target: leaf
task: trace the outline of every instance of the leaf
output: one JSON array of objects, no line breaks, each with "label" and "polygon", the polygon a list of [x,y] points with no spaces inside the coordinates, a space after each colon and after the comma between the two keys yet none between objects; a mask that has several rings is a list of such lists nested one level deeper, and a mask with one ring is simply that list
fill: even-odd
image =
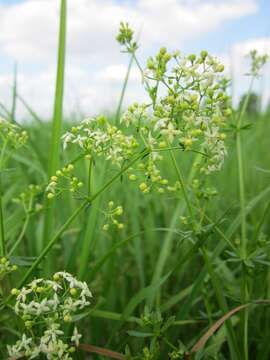
[{"label": "leaf", "polygon": [[36,258],[36,257],[17,256],[16,256],[12,256],[11,258],[10,256],[10,260],[12,264],[20,266],[30,266],[35,262]]},{"label": "leaf", "polygon": [[154,333],[150,332],[146,333],[148,332],[144,332],[129,330],[131,331],[127,331],[128,335],[135,337],[143,338],[150,337],[154,335]]},{"label": "leaf", "polygon": [[100,355],[116,359],[123,360],[125,359],[125,356],[123,354],[107,349],[91,345],[84,344],[80,344],[78,348],[86,352],[99,354]]},{"label": "leaf", "polygon": [[188,354],[187,355],[186,353],[185,360],[189,360],[191,357],[191,355],[201,350],[209,339],[224,323],[227,320],[232,316],[243,309],[248,307],[253,304],[262,305],[270,305],[270,300],[258,300],[253,302],[245,304],[240,305],[234,308],[224,315],[211,326],[201,338],[197,341]]}]

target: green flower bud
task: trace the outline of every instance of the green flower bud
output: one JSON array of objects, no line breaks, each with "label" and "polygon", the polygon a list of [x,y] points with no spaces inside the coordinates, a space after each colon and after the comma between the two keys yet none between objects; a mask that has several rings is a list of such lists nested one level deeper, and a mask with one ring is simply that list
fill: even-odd
[{"label": "green flower bud", "polygon": [[216,68],[216,71],[219,72],[223,72],[225,67],[224,66],[223,64],[219,64]]},{"label": "green flower bud", "polygon": [[202,50],[200,54],[200,55],[203,60],[207,57],[208,53],[206,50]]},{"label": "green flower bud", "polygon": [[20,292],[18,289],[14,288],[11,290],[11,295],[16,296],[18,296]]},{"label": "green flower bud", "polygon": [[160,47],[160,53],[161,55],[165,55],[167,51],[166,47],[162,47],[161,49]]},{"label": "green flower bud", "polygon": [[76,296],[77,292],[77,289],[76,288],[72,288],[70,289],[70,293],[72,296]]}]

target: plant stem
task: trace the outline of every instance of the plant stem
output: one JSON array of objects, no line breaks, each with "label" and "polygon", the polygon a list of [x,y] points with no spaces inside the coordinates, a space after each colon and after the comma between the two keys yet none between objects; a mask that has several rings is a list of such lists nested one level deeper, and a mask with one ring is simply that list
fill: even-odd
[{"label": "plant stem", "polygon": [[1,256],[5,256],[6,251],[5,246],[5,237],[4,220],[3,210],[2,193],[2,181],[1,179],[2,175],[0,172],[0,234],[1,238],[0,245],[0,252]]},{"label": "plant stem", "polygon": [[61,227],[55,235],[48,243],[42,251],[41,253],[26,273],[21,280],[18,287],[21,288],[36,269],[51,249],[53,246],[63,233],[79,214],[86,206],[89,202],[87,198],[81,205],[80,205],[68,219]]},{"label": "plant stem", "polygon": [[5,256],[6,252],[5,239],[4,217],[3,210],[3,202],[2,197],[3,199],[2,192],[2,175],[3,161],[6,148],[7,144],[7,140],[5,141],[4,142],[1,150],[0,161],[0,237],[1,235],[0,244],[0,252],[1,256]]},{"label": "plant stem", "polygon": [[146,149],[145,149],[135,157],[114,176],[98,190],[95,194],[90,197],[87,197],[83,202],[74,212],[61,227],[52,239],[48,243],[42,251],[41,253],[26,273],[22,279],[19,284],[19,288],[22,287],[38,266],[42,261],[53,246],[59,239],[64,232],[69,226],[77,217],[86,206],[90,204],[98,197],[116,180],[129,168],[137,161],[142,157],[148,154],[150,152]]},{"label": "plant stem", "polygon": [[[252,88],[253,87],[254,77],[252,77],[248,92],[239,115],[237,123],[236,144],[238,171],[239,200],[240,202],[241,226],[241,253],[242,259],[247,259],[247,230],[246,226],[245,191],[244,168],[243,163],[243,150],[241,134],[242,119],[246,111]],[[248,360],[248,308],[243,310],[242,319],[243,343],[243,348],[244,360]],[[243,264],[242,269],[242,282],[241,291],[242,303],[245,303],[249,301],[249,295],[247,279],[245,272],[246,270]]]},{"label": "plant stem", "polygon": [[25,234],[28,224],[29,224],[30,216],[31,215],[27,214],[24,224],[19,236],[18,237],[17,241],[14,244],[8,253],[8,256],[11,256],[17,248],[21,242]]},{"label": "plant stem", "polygon": [[186,203],[189,214],[191,218],[192,221],[194,217],[194,216],[191,204],[189,200],[186,188],[181,170],[177,164],[175,156],[173,150],[169,150],[169,153],[171,158],[180,183],[184,198],[184,199]]},{"label": "plant stem", "polygon": [[118,105],[116,112],[115,119],[116,125],[119,121],[120,115],[123,103],[124,97],[126,90],[127,85],[134,58],[135,57],[131,56],[127,71],[122,88],[120,97]]},{"label": "plant stem", "polygon": [[[60,20],[59,31],[58,54],[57,74],[55,91],[54,108],[51,141],[49,156],[48,169],[48,177],[52,176],[55,173],[59,166],[60,158],[60,148],[61,134],[63,111],[64,83],[65,58],[66,38],[66,0],[61,0]],[[46,200],[45,208],[47,208],[45,215],[44,223],[43,240],[43,245],[45,245],[48,241],[52,232],[54,216],[54,206],[50,206],[49,202],[50,201]]]}]

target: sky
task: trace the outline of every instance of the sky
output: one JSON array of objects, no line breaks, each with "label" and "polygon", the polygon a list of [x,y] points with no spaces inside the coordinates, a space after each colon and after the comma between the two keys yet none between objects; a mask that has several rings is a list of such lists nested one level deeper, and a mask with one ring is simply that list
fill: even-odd
[{"label": "sky", "polygon": [[[68,0],[66,72],[64,109],[66,114],[83,114],[89,116],[106,111],[115,111],[127,68],[128,56],[122,53],[115,39],[120,21],[128,21],[138,35],[140,47],[138,55],[143,65],[148,56],[155,54],[162,45],[173,51],[178,49],[185,53],[198,53],[203,49],[216,56],[225,64],[226,73],[233,78],[233,96],[235,104],[248,87],[249,79],[245,75],[248,71],[248,59],[245,55],[254,47],[261,53],[270,53],[270,0],[86,0]],[[0,102],[10,108],[14,68],[16,63],[18,82],[18,92],[41,117],[48,118],[52,115],[56,70],[56,59],[60,0],[0,0]],[[133,67],[125,99],[125,105],[131,102],[145,100],[145,93],[138,70]],[[264,104],[270,99],[270,65],[264,67],[263,76],[255,83],[255,90],[262,93]],[[22,104],[17,105],[17,118],[25,118],[27,113]]]}]

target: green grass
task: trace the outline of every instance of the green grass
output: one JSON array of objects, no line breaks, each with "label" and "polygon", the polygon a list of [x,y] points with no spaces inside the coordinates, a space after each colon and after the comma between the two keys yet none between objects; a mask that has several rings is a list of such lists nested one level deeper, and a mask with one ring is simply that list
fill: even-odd
[{"label": "green grass", "polygon": [[[74,199],[68,194],[55,202],[55,217],[54,236],[41,253],[43,212],[33,215],[27,220],[22,212],[10,200],[25,188],[26,183],[44,183],[44,171],[36,152],[29,148],[24,150],[11,161],[10,168],[15,167],[15,159],[19,164],[18,170],[5,173],[3,177],[3,188],[7,189],[2,196],[7,249],[10,249],[19,235],[25,221],[29,222],[20,246],[16,250],[14,255],[21,257],[37,257],[29,269],[23,266],[22,271],[28,270],[22,279],[20,274],[13,276],[13,283],[23,285],[29,276],[42,276],[44,269],[44,257],[53,246],[57,261],[52,264],[51,273],[63,269],[76,274],[83,268],[81,275],[89,284],[94,294],[95,318],[84,318],[85,342],[104,346],[110,338],[111,349],[123,351],[122,336],[133,327],[132,323],[124,321],[129,316],[139,317],[143,310],[147,299],[152,299],[153,308],[159,307],[165,317],[176,316],[176,322],[192,321],[192,323],[174,327],[170,334],[171,342],[180,339],[188,346],[210,325],[205,304],[206,296],[211,307],[212,321],[222,315],[224,311],[237,305],[240,298],[241,281],[239,277],[239,266],[230,266],[226,249],[231,250],[223,238],[223,234],[233,245],[241,235],[241,211],[238,199],[238,180],[236,140],[232,135],[229,139],[229,152],[225,167],[211,179],[211,183],[219,190],[219,195],[207,205],[207,215],[213,221],[224,220],[217,225],[220,232],[214,231],[206,242],[209,262],[216,269],[214,283],[208,268],[204,266],[204,254],[198,249],[192,253],[192,244],[181,240],[179,215],[186,212],[184,198],[177,200],[167,196],[145,195],[137,194],[132,184],[108,168],[105,175],[106,179],[118,177],[111,186],[111,180],[105,185],[107,189],[96,208],[94,206],[84,211],[86,204]],[[268,136],[270,127],[267,115],[252,120],[253,127],[243,133],[243,161],[245,165],[245,179],[246,198],[245,213],[249,246],[255,246],[257,240],[253,238],[258,225],[264,234],[269,234],[269,224],[265,212],[269,207],[269,167]],[[270,333],[267,326],[268,310],[261,308],[252,308],[250,312],[249,327],[249,348],[251,358],[259,353],[266,354],[261,358],[266,360],[270,351],[269,344],[262,339]],[[102,230],[104,219],[99,210],[107,199],[123,204],[126,227],[124,231],[107,233]],[[269,275],[268,266],[261,266],[252,276],[253,282],[250,299],[268,299],[269,290],[268,283]],[[30,123],[28,129],[30,136],[38,146],[38,152],[46,154],[46,143],[50,130],[49,124]],[[87,228],[89,214],[95,210],[96,216],[90,232]],[[187,176],[192,159],[182,158],[181,162]],[[164,171],[171,176],[175,176],[170,161],[164,163]],[[80,176],[87,178],[88,168],[82,163],[78,169]],[[142,340],[125,339],[134,348],[140,349]],[[93,170],[94,174],[98,174],[103,178],[101,164],[96,164]],[[91,234],[87,240],[87,256],[85,254],[84,232]],[[110,316],[110,312],[122,321],[116,326]],[[1,332],[3,345],[8,342],[8,333]],[[239,324],[237,320],[231,324],[237,335]],[[220,286],[218,292],[223,300],[216,297],[216,284]],[[227,353],[225,340],[222,352]],[[101,189],[97,178],[95,188]],[[68,157],[75,158],[76,154],[71,153]],[[209,342],[209,346],[215,342],[214,338]],[[139,246],[134,240],[140,238]],[[102,318],[97,317],[101,310]],[[30,169],[28,162],[34,164]],[[8,188],[7,183],[15,185]],[[96,197],[99,190],[91,196]],[[164,279],[165,273],[170,276]]]}]

